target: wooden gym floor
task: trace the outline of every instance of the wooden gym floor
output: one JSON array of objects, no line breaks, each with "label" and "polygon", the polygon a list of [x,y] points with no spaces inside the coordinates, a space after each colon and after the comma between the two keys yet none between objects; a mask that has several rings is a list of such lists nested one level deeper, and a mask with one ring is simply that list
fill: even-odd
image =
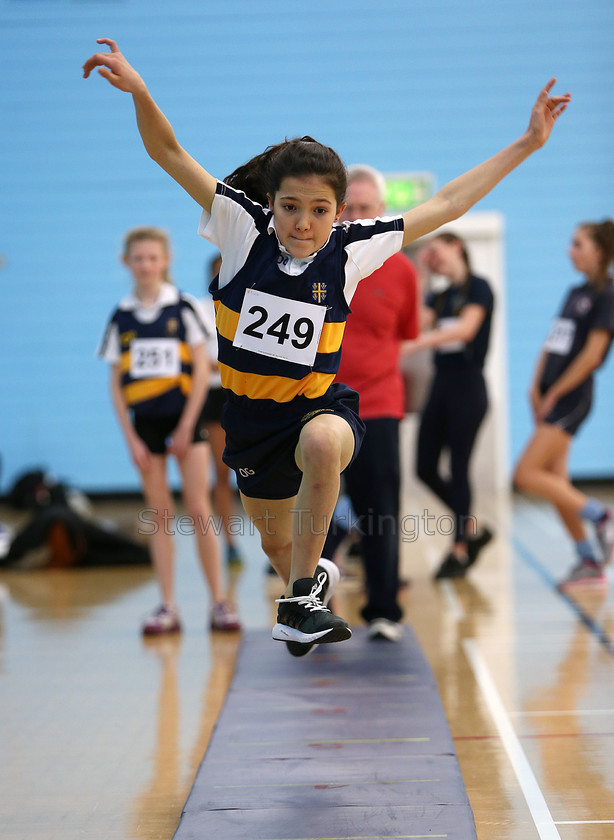
[{"label": "wooden gym floor", "polygon": [[[0,572],[0,836],[5,840],[128,840],[165,840],[172,837],[231,679],[240,636],[207,632],[208,600],[189,536],[177,536],[177,592],[185,627],[183,636],[144,642],[139,633],[139,620],[158,600],[152,572],[144,569]],[[603,840],[614,837],[614,627],[612,591],[579,593],[566,600],[553,586],[573,562],[572,550],[551,508],[517,498],[478,498],[476,510],[498,533],[465,581],[434,583],[431,578],[447,544],[445,535],[425,536],[422,520],[406,520],[402,556],[403,575],[412,580],[401,596],[407,615],[437,680],[475,818],[479,840]],[[265,573],[265,560],[247,523],[239,542],[247,563],[227,581],[246,629],[267,628],[273,622],[278,583]],[[363,586],[356,566],[348,564],[336,601],[336,610],[358,626]],[[413,483],[404,491],[404,512],[439,516],[444,512]],[[110,501],[96,505],[102,515],[135,521],[139,504]],[[596,493],[612,503],[614,488],[597,488]],[[4,522],[15,515],[0,509]],[[279,657],[288,655],[279,643]]]}]

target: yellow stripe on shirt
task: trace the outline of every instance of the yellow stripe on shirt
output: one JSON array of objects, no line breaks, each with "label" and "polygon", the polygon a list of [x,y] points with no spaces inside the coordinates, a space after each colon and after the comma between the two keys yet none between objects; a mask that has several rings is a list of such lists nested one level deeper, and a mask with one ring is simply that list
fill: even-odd
[{"label": "yellow stripe on shirt", "polygon": [[190,375],[184,373],[177,377],[146,379],[134,381],[122,388],[122,393],[128,405],[133,405],[159,396],[166,393],[174,388],[178,387],[186,397],[190,392],[192,379]]},{"label": "yellow stripe on shirt", "polygon": [[335,373],[329,374],[313,372],[301,379],[241,372],[219,362],[219,368],[222,381],[222,386],[239,396],[246,396],[252,399],[270,399],[280,403],[289,402],[297,396],[301,395],[311,399],[323,396],[335,377]]}]

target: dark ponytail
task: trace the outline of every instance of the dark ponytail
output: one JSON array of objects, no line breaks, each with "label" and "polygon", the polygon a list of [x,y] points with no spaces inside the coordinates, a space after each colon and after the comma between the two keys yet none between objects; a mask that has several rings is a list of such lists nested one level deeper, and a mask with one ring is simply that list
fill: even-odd
[{"label": "dark ponytail", "polygon": [[579,224],[578,228],[585,231],[591,238],[600,250],[602,255],[600,262],[597,284],[600,292],[614,281],[610,270],[614,257],[614,221],[611,219],[606,219],[601,222],[587,222]]},{"label": "dark ponytail", "polygon": [[318,142],[308,135],[270,146],[266,150],[238,168],[224,179],[225,183],[244,192],[248,197],[264,206],[268,205],[268,194],[274,196],[285,177],[302,177],[314,175],[322,177],[333,190],[338,207],[344,200],[347,186],[347,176],[344,164],[333,149]]}]

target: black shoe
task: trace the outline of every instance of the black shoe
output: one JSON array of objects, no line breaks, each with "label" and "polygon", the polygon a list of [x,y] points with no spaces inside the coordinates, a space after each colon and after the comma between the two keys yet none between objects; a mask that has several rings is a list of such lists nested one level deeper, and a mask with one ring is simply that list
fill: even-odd
[{"label": "black shoe", "polygon": [[476,560],[480,551],[493,539],[494,533],[488,528],[484,526],[476,537],[467,537],[466,539],[468,560],[467,567],[471,566]]},{"label": "black shoe", "polygon": [[461,562],[453,553],[449,553],[442,563],[434,576],[435,580],[464,577],[469,566],[469,562]]},{"label": "black shoe", "polygon": [[[327,576],[322,581],[322,588],[318,597],[326,607],[330,600],[340,579],[340,572],[335,563],[324,558],[321,558],[315,572],[315,578],[320,582],[320,576],[323,572]],[[304,643],[293,641],[286,641],[286,645],[289,652],[292,656],[301,657],[305,656],[317,647],[317,642]]]},{"label": "black shoe", "polygon": [[304,655],[317,643],[329,643],[341,641],[351,637],[351,630],[345,620],[333,614],[323,601],[322,594],[325,586],[327,590],[324,597],[328,600],[332,594],[331,582],[328,571],[319,564],[316,578],[302,578],[293,583],[293,597],[279,599],[277,622],[272,631],[273,639],[300,644],[305,650],[301,650],[299,655]]}]

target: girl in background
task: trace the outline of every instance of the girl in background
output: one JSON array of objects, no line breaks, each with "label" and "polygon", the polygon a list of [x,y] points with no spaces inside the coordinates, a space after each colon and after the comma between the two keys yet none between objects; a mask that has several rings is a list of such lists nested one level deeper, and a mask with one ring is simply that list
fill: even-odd
[{"label": "girl in background", "polygon": [[[435,574],[436,579],[464,576],[482,548],[493,536],[487,528],[478,531],[475,518],[471,514],[472,495],[469,472],[470,462],[478,432],[487,411],[488,401],[483,369],[489,342],[494,299],[489,283],[472,272],[468,252],[462,239],[452,233],[441,233],[433,238],[419,253],[418,260],[420,266],[447,278],[450,284],[442,293],[428,293],[423,314],[424,331],[419,338],[404,345],[404,353],[428,348],[435,349],[435,372],[428,397],[422,413],[418,435],[416,467],[418,476],[455,515],[455,532],[451,548]],[[440,472],[440,458],[445,448],[450,454],[450,478],[444,478]]]},{"label": "girl in background", "polygon": [[[614,547],[614,511],[595,498],[588,497],[573,486],[568,476],[568,461],[571,441],[590,412],[594,387],[594,373],[605,361],[614,333],[614,289],[611,272],[614,255],[614,220],[580,223],[574,232],[568,254],[574,267],[583,277],[583,282],[569,290],[559,315],[555,320],[538,359],[530,390],[530,398],[536,425],[534,433],[517,464],[514,479],[517,489],[545,498],[554,504],[564,525],[575,544],[577,562],[558,587],[563,590],[579,586],[602,586],[608,582],[603,567],[611,560]],[[599,547],[596,552],[585,526],[585,521],[592,522]]]},{"label": "girl in background", "polygon": [[98,354],[111,364],[111,392],[113,404],[133,461],[138,470],[147,507],[147,525],[153,529],[150,533],[150,551],[161,594],[161,603],[145,620],[142,630],[147,635],[180,632],[181,622],[174,595],[174,549],[172,531],[173,499],[166,475],[167,456],[174,455],[182,475],[183,497],[187,514],[192,517],[200,561],[212,598],[210,626],[213,630],[239,630],[241,625],[224,598],[218,542],[212,523],[208,479],[210,468],[210,452],[205,433],[198,420],[208,386],[209,366],[205,350],[207,332],[196,300],[178,291],[169,279],[170,249],[168,237],[160,229],[146,227],[130,230],[124,240],[123,260],[133,279],[133,293],[121,302],[110,318]]}]

